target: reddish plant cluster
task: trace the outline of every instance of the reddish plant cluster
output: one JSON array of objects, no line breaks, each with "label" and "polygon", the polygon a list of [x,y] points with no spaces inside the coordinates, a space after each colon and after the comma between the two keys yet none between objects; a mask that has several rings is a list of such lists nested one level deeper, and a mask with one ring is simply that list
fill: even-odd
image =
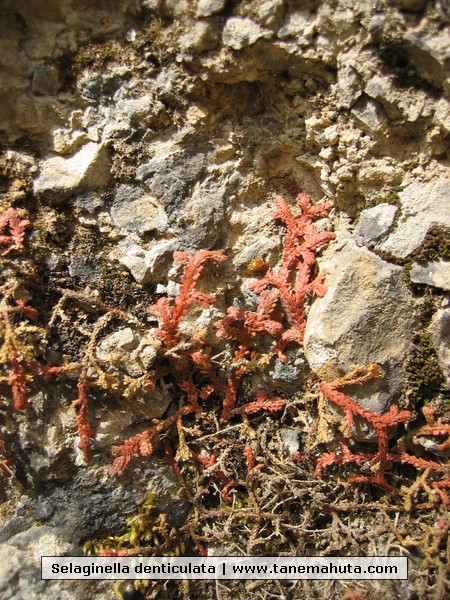
[{"label": "reddish plant cluster", "polygon": [[[435,472],[448,476],[449,467],[409,454],[405,451],[391,452],[389,448],[388,430],[402,423],[406,423],[412,419],[412,412],[405,410],[400,411],[396,405],[390,406],[389,410],[382,415],[378,415],[367,410],[360,406],[340,389],[344,386],[362,384],[371,379],[380,376],[375,364],[362,368],[356,368],[345,376],[331,382],[319,382],[321,393],[330,401],[341,409],[344,414],[344,422],[340,430],[349,438],[356,418],[361,418],[373,428],[377,437],[377,453],[352,453],[346,444],[341,444],[341,452],[335,452],[323,453],[317,461],[314,476],[321,476],[325,468],[337,464],[369,465],[373,475],[367,475],[359,474],[350,476],[349,481],[356,483],[372,483],[389,490],[396,489],[386,481],[386,474],[391,468],[394,463],[408,464],[419,470],[426,470],[430,473]],[[443,488],[450,488],[450,480],[435,481],[430,479],[428,483],[437,493],[444,505],[450,504],[450,500]],[[438,435],[448,434],[448,426],[434,424],[430,426],[424,426],[421,431]]]},{"label": "reddish plant cluster", "polygon": [[[1,213],[0,218],[0,246],[6,246],[5,250],[0,254],[3,256],[15,249],[22,249],[26,228],[30,226],[30,221],[20,219],[16,210],[12,206]],[[8,231],[9,228],[9,233],[4,233]]]},{"label": "reddish plant cluster", "polygon": [[276,289],[288,316],[289,327],[282,329],[275,349],[281,360],[285,361],[284,351],[287,345],[294,342],[302,346],[306,322],[306,312],[307,302],[312,296],[321,297],[325,294],[324,275],[315,275],[316,257],[317,251],[329,241],[335,238],[335,233],[326,231],[319,231],[314,223],[316,219],[326,217],[331,209],[331,204],[325,203],[313,205],[310,198],[304,191],[296,196],[296,202],[302,214],[295,217],[284,198],[278,196],[275,200],[277,207],[273,217],[282,221],[287,230],[283,244],[282,263],[277,271],[269,268],[263,278],[254,283],[250,288],[255,292],[260,294],[269,287]]},{"label": "reddish plant cluster", "polygon": [[122,445],[112,448],[115,459],[111,474],[121,474],[135,453],[146,455],[153,453],[155,437],[175,423],[182,433],[181,417],[191,413],[201,413],[201,403],[214,393],[222,399],[221,425],[237,414],[251,414],[261,411],[278,411],[284,407],[284,399],[277,397],[269,398],[264,390],[257,391],[256,400],[236,408],[238,390],[244,374],[253,368],[260,350],[261,336],[267,335],[275,344],[272,349],[282,360],[286,360],[283,351],[291,341],[302,345],[306,319],[306,309],[308,298],[325,294],[324,277],[315,275],[316,253],[325,243],[334,238],[334,233],[318,231],[313,221],[326,216],[332,207],[328,204],[313,205],[307,194],[302,192],[295,198],[301,214],[294,216],[283,197],[276,197],[277,210],[273,216],[282,221],[287,229],[284,245],[281,265],[277,271],[268,268],[263,278],[251,287],[261,297],[256,311],[248,311],[234,306],[228,307],[226,315],[216,323],[217,337],[226,339],[235,344],[227,380],[223,381],[217,374],[210,357],[211,353],[202,340],[194,336],[188,341],[180,326],[193,304],[206,308],[214,302],[214,298],[197,290],[197,283],[206,261],[223,262],[226,258],[223,251],[200,251],[193,255],[181,252],[174,253],[174,260],[183,264],[184,270],[181,277],[179,294],[172,300],[164,296],[148,309],[159,318],[159,328],[156,333],[162,343],[161,356],[167,363],[167,371],[174,378],[179,389],[185,395],[187,403],[173,415],[144,432],[126,440]]},{"label": "reddish plant cluster", "polygon": [[[111,475],[120,475],[133,457],[137,454],[148,456],[153,453],[156,440],[158,436],[176,423],[180,436],[181,454],[188,455],[189,451],[184,447],[182,418],[187,415],[202,412],[201,403],[206,401],[213,393],[223,399],[222,424],[236,414],[251,414],[261,411],[277,411],[284,407],[284,401],[280,398],[269,398],[263,390],[258,393],[255,401],[236,408],[236,397],[241,377],[246,367],[233,364],[228,378],[225,382],[219,377],[211,360],[211,350],[200,337],[192,336],[188,340],[180,325],[192,306],[197,305],[207,309],[215,300],[213,296],[207,295],[197,289],[198,278],[207,261],[222,262],[227,259],[223,251],[209,251],[203,250],[193,254],[178,252],[174,253],[174,260],[183,264],[183,273],[181,277],[179,293],[173,300],[163,297],[149,307],[149,312],[159,317],[159,328],[154,332],[162,343],[160,351],[160,367],[155,372],[154,387],[157,379],[169,374],[187,401],[176,412],[145,431],[129,438],[122,445],[113,447],[114,462],[111,471]],[[249,354],[251,334],[244,334],[240,350],[235,355],[235,362]],[[264,328],[264,322],[268,319],[263,314],[264,305],[252,322],[255,326]],[[236,335],[241,334],[240,330],[236,328]]]},{"label": "reddish plant cluster", "polygon": [[233,306],[228,308],[226,316],[216,324],[218,336],[236,342],[221,421],[226,423],[235,408],[237,390],[243,376],[251,367],[257,348],[256,339],[262,334],[267,334],[276,341],[272,350],[283,362],[287,360],[284,351],[288,344],[296,343],[302,346],[307,314],[307,303],[314,296],[319,297],[325,294],[324,277],[315,275],[316,253],[322,246],[335,237],[333,232],[319,232],[313,220],[327,216],[332,206],[328,203],[313,205],[308,195],[302,191],[295,198],[301,213],[296,217],[280,195],[275,200],[278,209],[273,213],[274,218],[282,221],[287,230],[283,245],[282,260],[278,270],[268,268],[262,278],[251,285],[251,289],[261,297],[256,311],[247,311]]}]

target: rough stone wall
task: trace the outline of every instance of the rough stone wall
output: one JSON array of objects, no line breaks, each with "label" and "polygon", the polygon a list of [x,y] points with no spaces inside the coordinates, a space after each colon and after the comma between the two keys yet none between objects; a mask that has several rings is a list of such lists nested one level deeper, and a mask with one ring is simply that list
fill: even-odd
[{"label": "rough stone wall", "polygon": [[[288,196],[295,184],[308,191],[314,201],[331,200],[335,209],[319,226],[337,234],[319,258],[319,269],[327,275],[328,294],[314,301],[308,316],[302,378],[312,371],[325,380],[344,374],[355,364],[377,363],[384,377],[354,392],[359,404],[380,415],[392,402],[407,404],[417,391],[411,376],[411,360],[422,352],[419,340],[431,340],[435,378],[430,395],[442,400],[449,390],[450,202],[449,198],[450,62],[449,6],[447,1],[393,0],[351,2],[346,0],[165,1],[161,0],[5,0],[0,7],[0,54],[1,208],[24,209],[33,226],[29,233],[39,274],[59,288],[97,292],[103,301],[142,317],[153,294],[174,294],[177,274],[172,267],[173,252],[225,248],[230,262],[208,282],[218,299],[217,315],[228,305],[256,306],[248,286],[256,277],[247,266],[260,257],[274,268],[280,259],[280,233],[271,216],[275,194]],[[37,428],[19,416],[20,445],[27,450],[35,484],[53,487],[48,501],[27,492],[2,531],[4,557],[13,555],[18,566],[5,575],[9,591],[1,590],[4,598],[43,597],[26,544],[32,543],[53,552],[79,552],[79,543],[95,531],[119,526],[118,505],[130,498],[130,513],[144,499],[147,488],[160,486],[168,497],[176,482],[157,462],[137,475],[132,492],[113,487],[106,475],[107,458],[94,477],[73,467],[63,434],[71,416],[52,408],[53,436],[44,425],[49,400],[36,401]],[[151,364],[153,345],[126,323],[100,340],[96,356],[101,359],[117,350],[115,361],[131,377],[140,377]],[[109,448],[119,431],[133,425],[134,414],[106,417],[96,448]],[[51,586],[45,588],[46,598],[74,598],[70,587]],[[67,333],[67,348],[48,348],[56,354],[77,354]],[[186,509],[180,499],[167,501],[174,515]],[[96,523],[86,530],[72,526],[75,512],[82,523]],[[170,400],[161,397],[161,408],[146,418],[160,417]],[[28,571],[18,584],[19,566],[29,561]],[[51,519],[53,530],[35,526]],[[99,589],[96,597],[109,598],[110,591]],[[55,508],[62,493],[67,508]],[[370,439],[370,432],[360,431],[360,440]],[[150,478],[152,468],[165,472]]]}]

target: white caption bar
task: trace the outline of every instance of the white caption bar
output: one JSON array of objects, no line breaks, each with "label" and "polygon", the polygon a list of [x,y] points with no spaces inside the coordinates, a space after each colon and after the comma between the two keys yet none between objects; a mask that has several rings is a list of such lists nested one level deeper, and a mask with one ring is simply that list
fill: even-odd
[{"label": "white caption bar", "polygon": [[373,580],[390,579],[402,580],[408,577],[407,557],[150,557],[42,557],[42,579],[87,579],[92,580],[105,579],[265,579],[291,580],[296,579],[338,579],[345,580],[368,579]]}]

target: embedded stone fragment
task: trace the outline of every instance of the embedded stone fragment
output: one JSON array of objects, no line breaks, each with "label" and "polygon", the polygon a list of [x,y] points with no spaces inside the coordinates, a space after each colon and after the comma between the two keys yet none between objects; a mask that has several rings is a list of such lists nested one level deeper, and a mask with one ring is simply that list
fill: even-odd
[{"label": "embedded stone fragment", "polygon": [[354,236],[358,244],[360,243],[366,245],[378,242],[388,233],[394,221],[398,209],[396,206],[384,203],[362,211],[358,223],[355,228],[354,232]]},{"label": "embedded stone fragment", "polygon": [[118,260],[128,268],[137,283],[144,285],[152,281],[163,281],[172,262],[173,253],[179,246],[179,242],[175,240],[168,240],[158,243],[147,251],[135,245],[130,246],[128,252]]},{"label": "embedded stone fragment", "polygon": [[121,185],[118,189],[113,202],[111,210],[111,216],[116,226],[128,232],[135,232],[139,234],[143,234],[152,231],[164,231],[167,225],[167,216],[163,207],[157,199],[149,195],[138,186],[130,185]]},{"label": "embedded stone fragment", "polygon": [[88,189],[105,187],[110,178],[107,149],[102,145],[90,142],[70,158],[54,157],[43,161],[38,178],[34,182],[34,193],[40,196],[44,195],[49,199],[62,200],[77,192]]},{"label": "embedded stone fragment", "polygon": [[386,128],[388,124],[388,120],[382,106],[374,100],[366,96],[362,96],[352,109],[352,113],[364,129],[370,133],[375,134],[383,132]]},{"label": "embedded stone fragment", "polygon": [[427,285],[445,290],[450,292],[450,262],[442,260],[430,262],[425,265],[414,263],[410,274],[412,282]]},{"label": "embedded stone fragment", "polygon": [[446,388],[450,390],[450,308],[438,310],[433,317],[429,329],[431,335],[431,339],[436,352],[439,363],[446,380]]},{"label": "embedded stone fragment", "polygon": [[315,301],[308,315],[304,343],[305,355],[312,369],[324,379],[332,379],[351,370],[352,365],[377,364],[382,374],[382,378],[373,380],[361,387],[355,387],[351,394],[358,403],[371,411],[379,414],[385,411],[389,403],[399,396],[406,377],[402,364],[410,349],[414,326],[413,309],[413,299],[402,268],[386,262],[366,249],[357,247],[353,240],[349,239],[327,251],[328,257],[321,264],[322,271],[327,273],[326,280],[327,294]]},{"label": "embedded stone fragment", "polygon": [[245,47],[253,45],[257,40],[264,36],[264,33],[260,26],[248,18],[240,17],[232,17],[227,20],[222,35],[222,40],[225,46],[231,47],[235,50],[239,50]]},{"label": "embedded stone fragment", "polygon": [[[156,339],[151,331],[144,335],[140,332],[135,330],[130,327],[125,327],[118,330],[102,338],[97,345],[96,350],[96,356],[98,360],[102,361],[104,370],[108,373],[114,373],[125,374],[133,378],[141,377],[153,364],[156,358],[161,345],[160,341]],[[154,414],[155,417],[160,415]]]},{"label": "embedded stone fragment", "polygon": [[398,257],[405,258],[420,247],[428,232],[433,226],[450,227],[450,210],[449,193],[450,187],[448,178],[442,177],[426,182],[415,182],[409,185],[398,194],[401,202],[401,214],[398,220],[396,228],[381,245],[380,249],[393,254]]},{"label": "embedded stone fragment", "polygon": [[225,0],[198,0],[196,9],[196,13],[195,13],[197,17],[208,17],[214,14],[221,12],[223,9],[225,4]]},{"label": "embedded stone fragment", "polygon": [[214,23],[202,21],[198,21],[194,25],[191,30],[180,38],[180,47],[182,51],[189,52],[195,54],[199,54],[207,50],[211,50],[215,48],[219,45],[221,31],[219,23]]}]

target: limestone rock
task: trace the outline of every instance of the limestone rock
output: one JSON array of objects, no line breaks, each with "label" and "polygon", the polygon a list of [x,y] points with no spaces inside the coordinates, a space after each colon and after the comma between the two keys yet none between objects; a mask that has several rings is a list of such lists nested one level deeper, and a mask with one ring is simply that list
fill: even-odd
[{"label": "limestone rock", "polygon": [[447,67],[447,62],[450,57],[450,37],[447,28],[444,28],[439,36],[434,36],[429,39],[424,39],[418,36],[413,33],[409,33],[405,36],[406,48],[410,60],[421,77],[430,83],[435,86],[442,86],[448,72]]},{"label": "limestone rock", "polygon": [[104,337],[98,344],[96,350],[96,355],[99,360],[104,362],[105,368],[111,370],[111,367],[118,369],[133,377],[138,377],[144,374],[144,371],[151,368],[161,344],[151,333],[143,335],[130,327],[126,327],[118,330]]},{"label": "limestone rock", "polygon": [[354,399],[367,409],[379,414],[383,412],[391,401],[396,399],[400,393],[405,379],[402,363],[410,347],[413,333],[413,301],[402,268],[389,264],[364,248],[358,248],[353,240],[348,239],[328,252],[328,258],[322,262],[321,269],[327,273],[326,284],[328,290],[324,297],[315,301],[308,316],[304,344],[305,355],[312,369],[316,372],[329,370],[335,373],[347,373],[353,365],[362,365],[376,362],[384,376],[367,384],[354,392]]},{"label": "limestone rock", "polygon": [[219,22],[199,21],[194,24],[193,28],[180,38],[180,49],[185,52],[190,52],[194,54],[199,54],[207,50],[215,49],[220,44],[221,28]]},{"label": "limestone rock", "polygon": [[126,254],[119,258],[119,261],[129,269],[133,277],[139,284],[144,285],[151,282],[165,281],[167,272],[172,264],[173,253],[180,245],[179,241],[175,240],[166,240],[156,244],[146,251],[138,246],[134,245],[129,246]]},{"label": "limestone rock", "polygon": [[139,234],[143,234],[152,231],[165,231],[167,224],[167,216],[163,207],[157,199],[147,194],[142,188],[132,185],[121,185],[116,192],[111,209],[111,216],[115,224],[118,228],[127,232],[135,232]]},{"label": "limestone rock", "polygon": [[266,0],[261,3],[258,7],[258,13],[255,17],[262,26],[267,27],[274,29],[279,27],[283,14],[284,8],[284,4],[283,0]]},{"label": "limestone rock", "polygon": [[253,45],[257,40],[265,36],[265,34],[261,27],[249,18],[239,17],[232,17],[227,20],[223,31],[222,38],[224,45],[236,50],[240,50],[245,47]]},{"label": "limestone rock", "polygon": [[63,200],[69,196],[86,189],[99,188],[105,187],[109,180],[108,154],[106,148],[100,144],[90,142],[70,158],[54,157],[43,161],[38,178],[34,182],[34,194],[59,201]]},{"label": "limestone rock", "polygon": [[387,235],[394,221],[398,209],[396,206],[385,203],[382,203],[369,209],[363,210],[354,231],[354,236],[357,242],[366,245],[368,245],[379,242]]},{"label": "limestone rock", "polygon": [[363,95],[358,101],[352,109],[352,114],[364,128],[368,132],[374,134],[379,134],[386,130],[388,121],[385,113],[382,107],[376,101]]},{"label": "limestone rock", "polygon": [[429,331],[431,335],[432,342],[437,354],[439,364],[443,372],[446,379],[446,385],[447,389],[450,389],[450,308],[441,309],[436,312],[429,327]]},{"label": "limestone rock", "polygon": [[425,265],[417,263],[414,263],[410,274],[412,282],[431,286],[445,290],[450,292],[450,262],[448,261],[439,260],[431,262]]},{"label": "limestone rock", "polygon": [[177,222],[179,209],[184,205],[186,197],[190,194],[195,184],[203,175],[206,165],[206,155],[200,151],[190,152],[176,145],[160,143],[156,145],[154,151],[154,158],[138,167],[136,174],[137,181],[143,181],[148,189],[165,208],[171,225]]},{"label": "limestone rock", "polygon": [[195,13],[196,17],[208,17],[214,14],[218,13],[222,11],[225,5],[225,0],[197,0],[197,5]]},{"label": "limestone rock", "polygon": [[380,246],[381,250],[389,252],[404,259],[420,246],[430,228],[434,225],[450,227],[450,203],[448,199],[450,186],[448,178],[441,177],[424,183],[416,182],[409,185],[399,193],[401,204],[401,215],[398,220],[396,228]]}]

